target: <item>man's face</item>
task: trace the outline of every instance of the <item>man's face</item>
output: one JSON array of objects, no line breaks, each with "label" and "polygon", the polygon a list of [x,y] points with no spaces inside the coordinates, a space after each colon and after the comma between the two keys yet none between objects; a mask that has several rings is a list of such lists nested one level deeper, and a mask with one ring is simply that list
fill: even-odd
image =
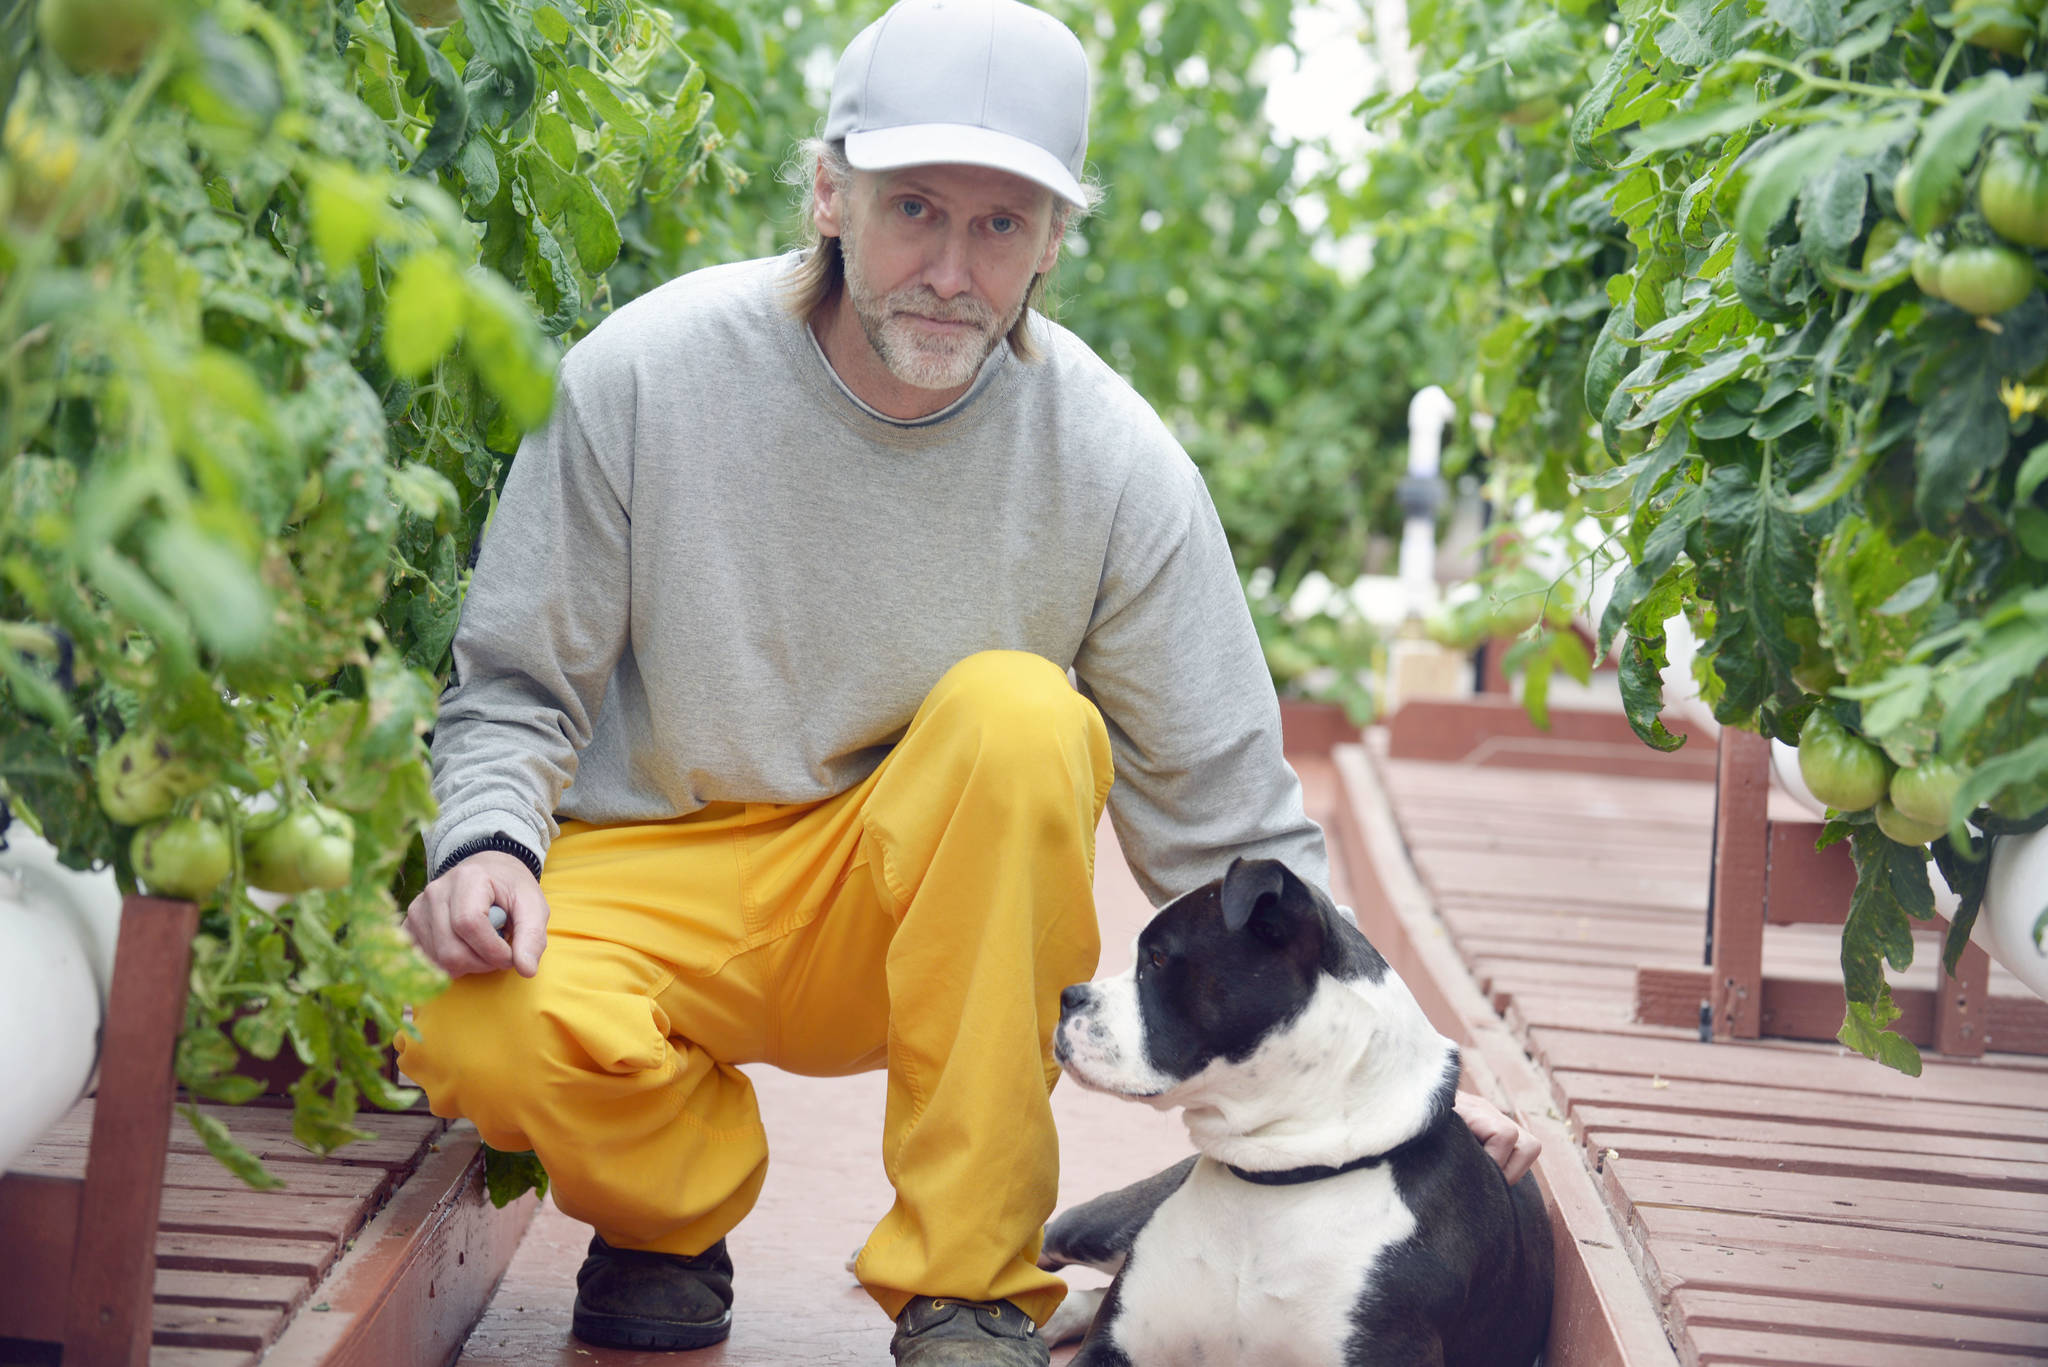
[{"label": "man's face", "polygon": [[847,297],[869,346],[895,379],[917,388],[943,390],[964,387],[1022,312],[1032,278],[1052,267],[1059,241],[1052,231],[1053,195],[1035,183],[1004,172],[972,166],[926,166],[886,172],[856,172],[842,192],[820,173],[815,217],[821,233],[841,239]]}]

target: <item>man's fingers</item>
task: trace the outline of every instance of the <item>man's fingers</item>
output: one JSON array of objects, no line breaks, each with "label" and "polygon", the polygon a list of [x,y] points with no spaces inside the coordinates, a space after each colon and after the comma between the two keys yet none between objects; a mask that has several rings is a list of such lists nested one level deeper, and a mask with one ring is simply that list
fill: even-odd
[{"label": "man's fingers", "polygon": [[487,971],[491,968],[448,930],[446,908],[434,905],[423,893],[414,903],[406,922],[423,955],[452,977]]},{"label": "man's fingers", "polygon": [[511,950],[497,931],[491,927],[488,916],[490,891],[487,887],[465,888],[451,909],[449,921],[454,937],[480,961],[484,971],[502,969],[512,961]]},{"label": "man's fingers", "polygon": [[515,905],[507,909],[509,917],[509,941],[513,968],[523,976],[533,977],[546,944],[546,927],[549,911],[545,898],[536,887],[530,890],[515,890],[511,898]]},{"label": "man's fingers", "polygon": [[1502,1166],[1506,1178],[1510,1185],[1518,1181],[1532,1169],[1542,1150],[1541,1141],[1529,1130],[1520,1130],[1508,1159]]}]

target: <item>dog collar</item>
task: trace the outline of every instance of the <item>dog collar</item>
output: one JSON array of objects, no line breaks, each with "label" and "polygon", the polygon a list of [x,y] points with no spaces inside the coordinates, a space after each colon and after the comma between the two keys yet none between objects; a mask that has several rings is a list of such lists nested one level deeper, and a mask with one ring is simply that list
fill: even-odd
[{"label": "dog collar", "polygon": [[1367,1155],[1338,1166],[1316,1165],[1273,1171],[1253,1171],[1226,1164],[1229,1171],[1242,1180],[1261,1185],[1290,1185],[1315,1181],[1383,1163],[1389,1155],[1385,1153]]}]

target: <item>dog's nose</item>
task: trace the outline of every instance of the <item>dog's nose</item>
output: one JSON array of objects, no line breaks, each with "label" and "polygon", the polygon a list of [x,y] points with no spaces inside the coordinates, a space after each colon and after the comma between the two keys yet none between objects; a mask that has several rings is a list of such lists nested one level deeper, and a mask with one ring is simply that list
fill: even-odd
[{"label": "dog's nose", "polygon": [[1071,985],[1063,989],[1060,999],[1063,1014],[1079,1012],[1088,1005],[1091,989],[1087,983]]}]

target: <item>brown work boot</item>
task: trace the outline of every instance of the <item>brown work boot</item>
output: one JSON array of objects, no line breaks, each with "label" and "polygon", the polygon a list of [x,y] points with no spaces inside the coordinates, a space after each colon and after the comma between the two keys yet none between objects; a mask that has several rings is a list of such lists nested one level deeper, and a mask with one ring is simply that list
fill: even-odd
[{"label": "brown work boot", "polygon": [[722,1240],[696,1256],[614,1248],[595,1235],[577,1277],[578,1288],[572,1320],[572,1334],[584,1342],[607,1347],[650,1350],[678,1350],[708,1347],[727,1339],[731,1325],[733,1266]]},{"label": "brown work boot", "polygon": [[890,1350],[899,1367],[1049,1367],[1050,1352],[1031,1319],[1008,1299],[985,1302],[917,1296],[899,1314]]}]

